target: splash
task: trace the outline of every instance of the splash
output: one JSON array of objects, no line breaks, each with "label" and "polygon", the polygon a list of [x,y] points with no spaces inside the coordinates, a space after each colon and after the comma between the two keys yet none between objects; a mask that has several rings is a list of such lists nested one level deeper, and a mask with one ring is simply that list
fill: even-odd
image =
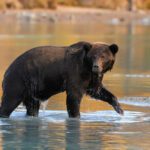
[{"label": "splash", "polygon": [[[124,116],[121,116],[116,113],[116,112],[108,110],[104,110],[106,111],[100,111],[84,113],[81,113],[81,117],[79,120],[79,121],[84,122],[99,122],[116,123],[132,123],[139,122],[150,121],[150,117],[145,115],[146,114],[142,112],[130,111],[125,111],[125,112]],[[10,118],[10,119],[17,120],[26,120],[30,119],[31,120],[38,119],[46,122],[57,123],[62,123],[69,119],[66,111],[59,111],[45,110],[44,114],[42,110],[40,110],[39,117],[26,117],[25,112],[27,111],[23,110],[20,110],[22,111],[17,111],[13,112]],[[3,125],[3,122],[0,122],[0,125]]]}]

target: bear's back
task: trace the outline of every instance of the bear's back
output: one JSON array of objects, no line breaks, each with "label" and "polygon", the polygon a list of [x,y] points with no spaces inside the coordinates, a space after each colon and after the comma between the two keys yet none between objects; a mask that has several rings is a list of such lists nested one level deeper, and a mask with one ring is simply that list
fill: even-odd
[{"label": "bear's back", "polygon": [[65,55],[65,53],[66,47],[48,46],[42,46],[40,47],[36,47],[27,51],[16,58],[10,65],[6,71],[4,75],[4,80],[6,80],[8,78],[13,78],[13,76],[18,76],[18,77],[23,74],[25,74],[29,72],[33,69],[45,67],[46,65],[55,63],[56,62],[60,62],[64,59]]}]

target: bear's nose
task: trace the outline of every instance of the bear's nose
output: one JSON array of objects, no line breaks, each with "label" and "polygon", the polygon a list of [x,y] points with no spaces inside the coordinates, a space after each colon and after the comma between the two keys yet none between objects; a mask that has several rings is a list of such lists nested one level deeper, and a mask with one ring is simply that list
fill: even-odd
[{"label": "bear's nose", "polygon": [[99,72],[99,67],[96,65],[94,65],[92,69],[93,72]]},{"label": "bear's nose", "polygon": [[98,67],[99,66],[95,65],[92,67],[98,69]]}]

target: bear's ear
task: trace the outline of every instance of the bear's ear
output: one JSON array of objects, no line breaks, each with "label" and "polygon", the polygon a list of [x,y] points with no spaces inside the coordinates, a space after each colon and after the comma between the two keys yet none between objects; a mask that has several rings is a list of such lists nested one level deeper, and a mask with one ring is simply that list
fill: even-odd
[{"label": "bear's ear", "polygon": [[119,48],[118,47],[116,44],[113,44],[109,46],[109,48],[113,55],[115,55],[118,51]]},{"label": "bear's ear", "polygon": [[92,44],[91,44],[88,42],[80,41],[82,42],[78,42],[70,46],[70,48],[71,48],[73,52],[84,51],[85,53],[89,53],[87,52],[92,48]]},{"label": "bear's ear", "polygon": [[84,58],[90,50],[92,48],[92,44],[88,42],[86,42],[82,41],[84,42],[79,42],[74,44],[68,47],[70,48],[68,48],[69,52],[68,50],[69,54],[78,56],[82,56],[82,58]]},{"label": "bear's ear", "polygon": [[82,64],[86,58],[87,54],[90,50],[92,48],[92,44],[88,42],[79,42],[74,44],[70,46],[69,46],[68,50],[68,54],[69,54],[76,57],[78,60],[78,62],[79,60]]},{"label": "bear's ear", "polygon": [[89,42],[84,42],[83,45],[83,49],[87,55],[88,51],[89,52],[92,47],[92,44],[88,43]]}]

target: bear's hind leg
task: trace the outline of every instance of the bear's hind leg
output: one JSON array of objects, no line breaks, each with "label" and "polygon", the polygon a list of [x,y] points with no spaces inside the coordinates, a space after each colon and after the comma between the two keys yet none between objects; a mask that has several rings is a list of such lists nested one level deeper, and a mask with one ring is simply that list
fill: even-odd
[{"label": "bear's hind leg", "polygon": [[34,117],[38,116],[39,112],[40,105],[40,101],[38,100],[36,100],[32,98],[29,98],[27,99],[23,102],[27,110],[26,115],[29,116],[34,116]]},{"label": "bear's hind leg", "polygon": [[4,94],[3,94],[2,98],[2,102],[0,108],[0,117],[7,118],[10,116],[10,115],[19,104],[21,103],[22,99],[21,97],[16,97],[18,96],[14,97],[16,96],[8,96]]},{"label": "bear's hind leg", "polygon": [[82,94],[78,92],[75,92],[67,91],[67,101],[66,99],[67,109],[69,117],[75,118],[79,118],[80,116],[80,105],[82,97]]}]

